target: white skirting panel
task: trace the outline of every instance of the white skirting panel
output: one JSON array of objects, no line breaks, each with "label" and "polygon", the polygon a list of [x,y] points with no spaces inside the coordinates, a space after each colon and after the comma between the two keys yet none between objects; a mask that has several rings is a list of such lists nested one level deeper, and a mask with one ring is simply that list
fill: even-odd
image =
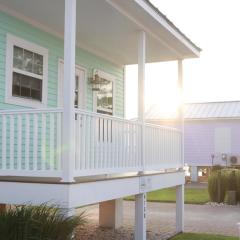
[{"label": "white skirting panel", "polygon": [[11,182],[0,182],[0,189],[2,189],[0,196],[0,203],[13,204],[20,204],[29,203],[38,204],[46,202],[56,203],[69,208],[77,207],[120,198],[131,195],[136,195],[142,193],[183,184],[185,180],[184,176],[184,172],[175,172],[171,173],[164,173],[152,175],[139,176],[117,179],[113,179],[89,182],[69,184],[59,184],[33,183]]}]

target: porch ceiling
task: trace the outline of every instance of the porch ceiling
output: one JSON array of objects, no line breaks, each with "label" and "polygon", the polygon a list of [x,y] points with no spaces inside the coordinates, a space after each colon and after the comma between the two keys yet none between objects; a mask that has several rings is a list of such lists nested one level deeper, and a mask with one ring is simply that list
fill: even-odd
[{"label": "porch ceiling", "polygon": [[[155,62],[198,57],[200,50],[183,35],[152,8],[146,1],[140,0],[125,1],[117,0],[77,0],[77,45],[111,61],[120,64],[133,64],[137,63],[137,47],[138,31],[142,29],[146,31],[147,35],[147,62]],[[0,8],[11,14],[27,21],[31,20],[31,24],[35,25],[58,36],[63,36],[64,30],[64,0],[0,0]]]}]

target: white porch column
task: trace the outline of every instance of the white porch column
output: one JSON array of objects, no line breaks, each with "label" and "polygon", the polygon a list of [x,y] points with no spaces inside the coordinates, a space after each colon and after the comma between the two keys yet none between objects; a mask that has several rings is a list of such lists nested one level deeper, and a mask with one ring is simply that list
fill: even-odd
[{"label": "white porch column", "polygon": [[[145,165],[145,111],[145,73],[146,51],[146,35],[144,31],[140,31],[142,32],[139,32],[138,45],[138,118],[142,125],[141,138],[141,154],[142,168],[140,172],[145,170]],[[142,193],[135,196],[135,240],[146,240],[146,193]]]},{"label": "white porch column", "polygon": [[75,159],[75,120],[74,101],[75,79],[75,58],[76,24],[76,0],[65,0],[65,20],[64,43],[64,67],[63,102],[63,109],[62,140],[62,163],[63,175],[62,180],[68,182],[74,181],[73,175]]},{"label": "white porch column", "polygon": [[184,230],[184,185],[180,185],[176,187],[176,229],[177,233],[185,231]]},{"label": "white porch column", "polygon": [[[178,83],[180,94],[180,99],[179,118],[179,122],[180,128],[182,132],[182,162],[181,166],[183,169],[184,165],[184,118],[184,106],[183,87],[183,69],[182,60],[179,60],[178,63]],[[180,185],[176,187],[176,231],[179,232],[183,232],[184,230],[184,185]]]},{"label": "white porch column", "polygon": [[184,162],[185,164],[184,157],[184,104],[183,87],[183,67],[182,60],[178,60],[178,85],[180,94],[180,98],[179,115],[179,126],[182,132],[182,167],[184,167]]},{"label": "white porch column", "polygon": [[145,121],[145,71],[146,51],[146,35],[144,31],[139,32],[138,47],[138,118],[141,123],[142,123],[141,140],[141,153],[142,167],[144,171],[145,163],[145,158],[144,160],[145,154],[145,129],[144,125]]},{"label": "white porch column", "polygon": [[116,229],[122,226],[123,222],[123,199],[114,199],[116,200],[112,200],[99,203],[99,225],[103,227],[107,227]]},{"label": "white porch column", "polygon": [[147,237],[146,232],[146,193],[142,193],[142,194],[135,195],[135,234],[134,239],[137,240],[146,240]]}]

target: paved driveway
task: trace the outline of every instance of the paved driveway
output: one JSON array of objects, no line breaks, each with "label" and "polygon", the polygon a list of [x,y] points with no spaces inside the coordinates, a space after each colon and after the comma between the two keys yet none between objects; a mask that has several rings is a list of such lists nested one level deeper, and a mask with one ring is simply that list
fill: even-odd
[{"label": "paved driveway", "polygon": [[[191,205],[187,204],[189,205],[185,205],[185,232],[189,232],[212,233],[216,234],[225,235],[238,236],[238,231],[236,225],[237,222],[240,222],[240,206],[217,206],[215,207],[207,205]],[[147,221],[148,233],[154,233],[154,238],[150,239],[166,239],[170,235],[172,235],[175,231],[175,204],[167,203],[148,203]],[[124,228],[131,236],[133,235],[134,217],[134,202],[130,202],[124,201]],[[98,205],[88,207],[87,213],[88,212],[90,223],[97,227],[98,220]]]}]

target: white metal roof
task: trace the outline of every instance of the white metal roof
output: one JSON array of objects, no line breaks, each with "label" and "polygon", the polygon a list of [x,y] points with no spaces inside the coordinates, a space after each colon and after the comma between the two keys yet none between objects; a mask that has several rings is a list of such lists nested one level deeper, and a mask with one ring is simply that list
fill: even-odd
[{"label": "white metal roof", "polygon": [[185,109],[185,118],[188,119],[198,119],[219,118],[239,118],[240,116],[240,101],[232,101],[228,102],[218,102],[198,103],[186,104]]},{"label": "white metal roof", "polygon": [[[197,103],[193,103],[185,104],[184,112],[185,118],[190,120],[193,119],[202,119],[235,118],[240,118],[240,101],[229,101],[227,102],[213,102]],[[165,114],[162,110],[161,112],[161,107],[158,105],[154,105],[150,107],[146,113],[146,119],[154,120],[158,120],[171,119],[177,118],[177,111],[170,114]]]}]

